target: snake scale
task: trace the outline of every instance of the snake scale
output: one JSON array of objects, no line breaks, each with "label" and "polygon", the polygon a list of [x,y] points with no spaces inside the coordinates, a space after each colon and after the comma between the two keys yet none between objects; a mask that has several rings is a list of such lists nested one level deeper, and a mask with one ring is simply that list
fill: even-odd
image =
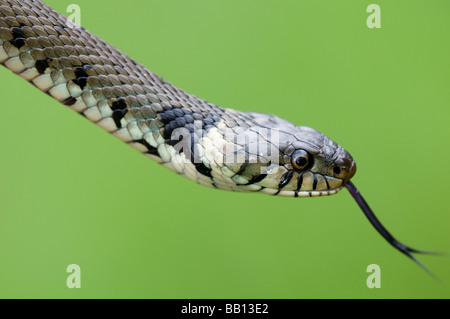
[{"label": "snake scale", "polygon": [[313,197],[335,194],[344,187],[348,189],[371,222],[388,242],[425,268],[411,253],[422,252],[399,243],[381,224],[350,180],[356,172],[356,165],[351,155],[335,142],[315,129],[299,126],[273,115],[250,112],[243,112],[217,106],[175,87],[109,44],[80,26],[69,24],[66,18],[39,0],[0,0],[0,63],[61,103],[77,112],[139,151],[170,169],[202,185],[226,190],[252,192],[294,197]]}]

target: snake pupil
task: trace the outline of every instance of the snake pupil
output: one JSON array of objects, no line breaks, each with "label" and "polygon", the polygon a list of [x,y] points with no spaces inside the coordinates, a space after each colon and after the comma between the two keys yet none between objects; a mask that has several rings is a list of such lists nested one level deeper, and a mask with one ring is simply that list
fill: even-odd
[{"label": "snake pupil", "polygon": [[301,156],[296,159],[296,164],[300,167],[302,167],[306,165],[307,163],[307,159],[305,157]]}]

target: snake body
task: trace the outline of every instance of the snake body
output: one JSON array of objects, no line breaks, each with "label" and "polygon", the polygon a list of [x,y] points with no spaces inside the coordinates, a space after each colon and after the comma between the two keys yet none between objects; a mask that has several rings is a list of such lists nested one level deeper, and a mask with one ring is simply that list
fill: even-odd
[{"label": "snake body", "polygon": [[38,0],[0,0],[0,63],[61,103],[77,112],[144,154],[176,172],[200,184],[216,188],[235,191],[258,192],[274,195],[301,197],[309,197],[335,194],[343,187],[347,188],[375,229],[394,247],[413,260],[429,273],[436,278],[421,262],[414,257],[413,253],[435,253],[416,249],[405,245],[392,236],[377,218],[354,184],[350,180],[356,172],[356,165],[351,155],[336,143],[315,129],[299,126],[273,115],[249,112],[243,112],[217,106],[184,91],[165,81],[120,51],[83,28],[69,23],[65,17]]},{"label": "snake body", "polygon": [[238,111],[217,106],[184,91],[159,77],[120,51],[80,26],[70,25],[66,18],[39,0],[0,0],[0,63],[61,103],[77,112],[144,154],[181,175],[203,185],[227,190],[260,192],[273,195],[304,197],[336,194],[354,174],[356,167],[351,155],[336,143],[316,130],[303,126],[298,126],[273,115]]}]

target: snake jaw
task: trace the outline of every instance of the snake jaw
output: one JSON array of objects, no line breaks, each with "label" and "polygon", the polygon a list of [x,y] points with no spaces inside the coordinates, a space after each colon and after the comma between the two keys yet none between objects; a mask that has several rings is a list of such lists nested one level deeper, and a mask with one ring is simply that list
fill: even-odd
[{"label": "snake jaw", "polygon": [[273,195],[276,195],[286,197],[317,197],[333,195],[339,192],[343,187],[343,186],[337,188],[329,190],[315,191],[280,191],[277,193]]}]

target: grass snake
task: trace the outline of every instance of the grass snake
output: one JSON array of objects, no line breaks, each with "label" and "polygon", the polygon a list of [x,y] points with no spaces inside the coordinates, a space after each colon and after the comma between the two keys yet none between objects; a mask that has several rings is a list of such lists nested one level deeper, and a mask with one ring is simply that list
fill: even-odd
[{"label": "grass snake", "polygon": [[316,130],[305,126],[297,126],[274,115],[238,111],[217,106],[175,87],[109,44],[80,26],[71,24],[66,18],[39,0],[0,0],[0,63],[61,103],[77,112],[147,156],[176,172],[202,185],[226,190],[263,193],[271,195],[297,197],[314,197],[335,194],[344,187],[348,189],[372,224],[389,243],[415,261],[431,274],[411,253],[430,253],[416,250],[400,243],[383,227],[350,179],[356,173],[356,165],[351,155],[335,142]]}]

